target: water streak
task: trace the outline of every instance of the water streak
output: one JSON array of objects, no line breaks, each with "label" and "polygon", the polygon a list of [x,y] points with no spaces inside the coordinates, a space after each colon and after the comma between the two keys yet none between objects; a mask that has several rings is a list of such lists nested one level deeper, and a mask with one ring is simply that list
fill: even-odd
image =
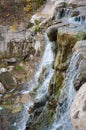
[{"label": "water streak", "polygon": [[77,62],[79,59],[79,54],[75,52],[74,53],[71,60],[69,67],[67,71],[67,75],[64,81],[62,90],[61,91],[60,98],[59,96],[59,101],[57,106],[57,110],[54,122],[51,128],[48,129],[55,130],[73,130],[71,124],[69,114],[69,110],[73,100],[76,92],[74,88],[74,79],[78,76],[79,72],[78,74],[79,69],[78,71],[77,66]]}]

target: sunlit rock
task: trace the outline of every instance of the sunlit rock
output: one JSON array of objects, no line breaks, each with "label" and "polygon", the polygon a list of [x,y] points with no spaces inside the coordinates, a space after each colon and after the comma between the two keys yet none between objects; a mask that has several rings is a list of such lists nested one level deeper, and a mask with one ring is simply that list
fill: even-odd
[{"label": "sunlit rock", "polygon": [[70,112],[71,121],[73,126],[74,130],[86,130],[86,83],[84,84],[80,87],[80,89],[77,93],[71,107]]}]

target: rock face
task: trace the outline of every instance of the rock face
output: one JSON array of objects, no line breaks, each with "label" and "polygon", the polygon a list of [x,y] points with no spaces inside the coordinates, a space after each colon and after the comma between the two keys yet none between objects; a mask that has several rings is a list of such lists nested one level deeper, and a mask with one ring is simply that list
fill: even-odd
[{"label": "rock face", "polygon": [[26,31],[23,29],[17,29],[14,27],[7,28],[3,26],[0,26],[0,59],[7,58],[14,58],[16,57],[17,59],[21,59],[25,57],[27,55],[34,54],[35,52],[35,51],[34,47],[32,43],[33,43],[34,39],[30,32]]},{"label": "rock face", "polygon": [[68,60],[72,51],[73,46],[74,46],[77,41],[85,39],[86,33],[86,29],[85,31],[83,27],[80,28],[79,26],[74,27],[76,26],[68,26],[66,27],[62,27],[58,29],[57,40],[59,50],[56,57],[55,64],[55,68],[56,68],[60,70],[66,69],[67,68]]},{"label": "rock face", "polygon": [[76,90],[79,90],[80,86],[84,83],[86,82],[86,40],[82,40],[84,41],[78,41],[74,47],[74,51],[76,51],[77,52],[79,56],[79,60],[77,64],[77,68],[79,68],[79,70],[78,74],[79,74],[78,78],[76,78],[76,80],[74,82],[74,86]]},{"label": "rock face", "polygon": [[86,83],[83,85],[82,85],[80,89],[77,93],[71,107],[70,112],[71,121],[74,128],[74,130],[86,130]]},{"label": "rock face", "polygon": [[74,130],[86,130],[86,122],[85,124],[86,120],[86,40],[82,40],[84,41],[78,41],[74,47],[73,52],[74,50],[77,54],[78,52],[79,58],[77,65],[78,71],[78,76],[79,74],[78,79],[76,76],[76,80],[74,82],[74,86],[76,90],[79,90],[76,95],[71,107],[70,112],[71,121],[73,126]]}]

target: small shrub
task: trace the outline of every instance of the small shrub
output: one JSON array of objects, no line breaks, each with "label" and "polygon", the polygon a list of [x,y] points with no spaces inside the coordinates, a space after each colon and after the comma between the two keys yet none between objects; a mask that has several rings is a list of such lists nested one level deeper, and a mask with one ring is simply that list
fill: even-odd
[{"label": "small shrub", "polygon": [[40,27],[40,25],[39,27],[40,21],[39,20],[35,20],[34,26],[33,29],[34,33],[35,32],[39,31]]},{"label": "small shrub", "polygon": [[24,70],[23,69],[21,66],[17,65],[16,64],[15,69],[18,71]]}]

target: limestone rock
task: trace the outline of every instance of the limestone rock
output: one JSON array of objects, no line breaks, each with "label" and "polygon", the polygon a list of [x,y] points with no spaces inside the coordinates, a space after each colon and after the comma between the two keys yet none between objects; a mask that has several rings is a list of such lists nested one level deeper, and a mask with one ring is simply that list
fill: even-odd
[{"label": "limestone rock", "polygon": [[82,85],[80,89],[77,93],[71,107],[70,112],[71,121],[73,126],[74,130],[86,130],[86,83],[83,85]]},{"label": "limestone rock", "polygon": [[77,41],[81,40],[86,39],[86,29],[83,28],[85,27],[73,26],[68,26],[64,27],[60,27],[58,30],[57,37],[57,41],[59,50],[58,53],[56,57],[55,64],[55,68],[60,70],[64,70],[66,69],[69,62],[69,60],[68,60],[70,57],[72,50],[72,49]]},{"label": "limestone rock", "polygon": [[82,84],[86,81],[86,40],[82,40],[84,41],[78,41],[74,47],[74,49],[73,50],[77,52],[79,56],[79,60],[77,64],[78,69],[79,67],[79,73],[78,71],[79,75],[77,79],[76,77],[76,80],[74,82],[74,86],[76,90],[78,90]]}]

